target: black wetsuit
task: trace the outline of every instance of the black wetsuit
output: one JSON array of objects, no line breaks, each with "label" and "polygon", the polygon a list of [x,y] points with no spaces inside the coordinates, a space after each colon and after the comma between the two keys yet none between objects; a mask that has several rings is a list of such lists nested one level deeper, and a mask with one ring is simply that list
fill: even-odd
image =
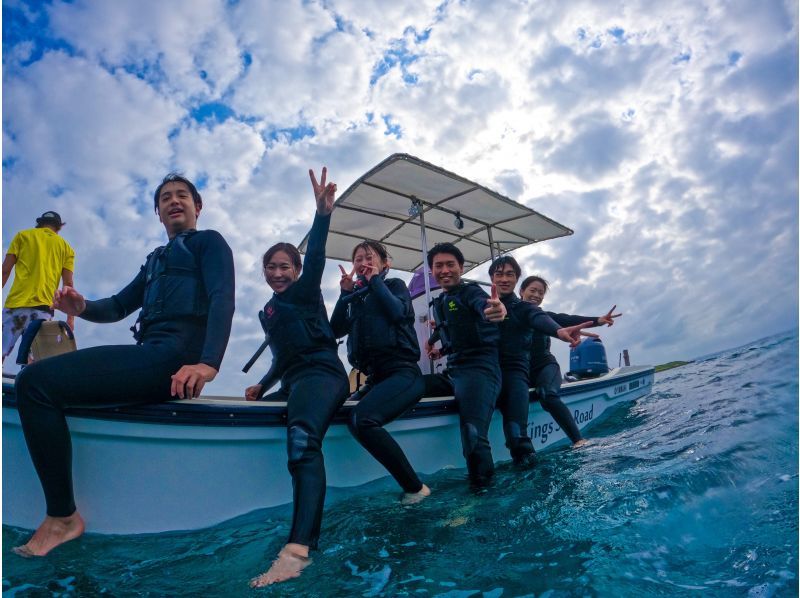
[{"label": "black wetsuit", "polygon": [[342,292],[331,317],[331,325],[337,338],[348,335],[347,346],[349,363],[369,376],[357,406],[353,408],[348,425],[353,436],[388,470],[405,492],[416,493],[422,489],[422,483],[400,447],[383,426],[398,417],[423,397],[424,385],[418,363],[420,351],[414,328],[414,310],[408,289],[403,280],[375,275],[368,282],[359,277],[360,288]]},{"label": "black wetsuit", "polygon": [[[497,324],[486,321],[483,314],[489,295],[475,283],[462,283],[454,289],[442,292],[433,302],[437,328],[433,338],[439,338],[442,342],[443,352],[447,354],[447,370],[459,411],[463,453],[465,457],[471,482],[477,486],[487,485],[494,472],[494,465],[488,435],[490,423],[501,384],[498,356],[499,330]],[[448,381],[444,374],[436,374],[432,376],[440,381]],[[430,387],[437,385],[425,383]]]},{"label": "black wetsuit", "polygon": [[[543,409],[549,413],[557,424],[566,434],[573,443],[581,440],[582,436],[572,414],[559,396],[561,386],[562,376],[558,362],[550,351],[551,343],[550,338],[535,331],[530,346],[530,368],[529,377],[530,387],[534,389],[533,398],[538,398]],[[597,325],[597,318],[546,312],[555,322],[564,327],[568,327],[590,321]]]},{"label": "black wetsuit", "polygon": [[523,463],[535,452],[527,430],[530,398],[529,387],[529,348],[534,334],[555,336],[561,326],[538,307],[531,303],[522,301],[516,294],[512,293],[500,298],[507,310],[507,317],[499,324],[500,334],[500,367],[502,375],[502,384],[497,405],[503,416],[503,428],[507,446],[515,463]]},{"label": "black wetsuit", "polygon": [[302,273],[298,280],[282,293],[275,293],[264,309],[265,330],[270,337],[269,345],[273,355],[273,367],[261,381],[263,392],[275,377],[280,377],[281,385],[279,396],[287,401],[287,437],[288,467],[293,483],[293,521],[288,541],[316,549],[318,545],[326,486],[322,441],[335,414],[346,398],[349,388],[348,378],[336,351],[336,342],[328,320],[320,288],[325,262],[325,246],[331,217],[316,215],[310,233]]},{"label": "black wetsuit", "polygon": [[[71,441],[63,410],[70,407],[110,407],[170,400],[171,378],[183,365],[203,363],[219,370],[229,337],[234,308],[234,268],[231,250],[220,234],[211,229],[180,237],[196,270],[192,273],[167,270],[166,277],[148,283],[147,270],[160,250],[153,253],[132,282],[114,296],[96,301],[87,301],[85,310],[79,317],[92,322],[112,322],[121,320],[141,307],[149,316],[141,321],[137,345],[100,346],[84,349],[39,361],[23,369],[16,379],[16,393],[22,426],[30,453],[45,494],[48,515],[56,517],[70,516],[76,510],[72,488]],[[152,290],[165,282],[164,293],[154,296]],[[174,249],[174,239],[165,247]],[[147,292],[153,299],[145,302]],[[196,301],[182,301],[188,297]]]}]

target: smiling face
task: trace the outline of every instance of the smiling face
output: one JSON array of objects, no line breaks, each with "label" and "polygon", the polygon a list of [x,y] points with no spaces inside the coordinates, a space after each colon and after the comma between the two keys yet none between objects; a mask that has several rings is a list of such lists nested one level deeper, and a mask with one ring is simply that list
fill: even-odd
[{"label": "smiling face", "polygon": [[522,299],[538,306],[540,306],[546,293],[546,289],[543,283],[537,280],[535,280],[528,285],[522,292]]},{"label": "smiling face", "polygon": [[504,297],[513,293],[517,283],[518,278],[516,272],[511,264],[503,264],[494,271],[491,277],[491,281],[496,287],[500,297]]},{"label": "smiling face", "polygon": [[268,284],[274,292],[279,293],[283,292],[289,288],[299,277],[300,272],[294,266],[289,256],[285,251],[280,250],[273,253],[272,255],[264,266],[264,275]]},{"label": "smiling face", "polygon": [[160,191],[158,199],[158,211],[159,219],[164,225],[170,239],[184,231],[196,228],[197,219],[201,210],[201,206],[196,204],[188,187],[185,183],[178,181],[164,183]]},{"label": "smiling face", "polygon": [[431,271],[436,281],[443,289],[448,290],[455,288],[460,284],[464,268],[459,263],[455,255],[447,253],[437,253],[433,258],[431,266]]},{"label": "smiling face", "polygon": [[353,257],[353,264],[355,268],[356,274],[365,276],[370,272],[377,273],[385,269],[386,264],[376,252],[368,248],[358,247]]}]

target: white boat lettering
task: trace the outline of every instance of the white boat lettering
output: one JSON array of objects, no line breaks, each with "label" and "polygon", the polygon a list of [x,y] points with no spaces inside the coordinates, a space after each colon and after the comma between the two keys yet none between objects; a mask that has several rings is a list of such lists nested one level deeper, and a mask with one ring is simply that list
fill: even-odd
[{"label": "white boat lettering", "polygon": [[628,389],[628,385],[626,384],[621,384],[623,385],[618,385],[614,387],[614,395],[616,395],[627,391]]},{"label": "white boat lettering", "polygon": [[576,422],[580,425],[589,421],[592,420],[593,416],[594,405],[592,402],[590,409],[585,411],[575,410],[573,414]]}]

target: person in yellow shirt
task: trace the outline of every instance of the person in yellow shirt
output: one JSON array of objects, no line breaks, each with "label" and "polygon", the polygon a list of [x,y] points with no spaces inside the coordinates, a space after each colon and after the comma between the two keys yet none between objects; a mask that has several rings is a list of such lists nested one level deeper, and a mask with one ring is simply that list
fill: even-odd
[{"label": "person in yellow shirt", "polygon": [[[64,225],[59,214],[49,210],[36,219],[36,228],[22,230],[14,236],[2,264],[2,284],[4,288],[13,268],[16,275],[4,305],[2,321],[2,361],[8,356],[29,322],[38,319],[50,320],[53,316],[51,305],[60,280],[63,280],[63,286],[73,286],[73,276],[75,252],[66,240],[59,236],[59,232]],[[70,316],[66,322],[74,329],[74,317]]]}]

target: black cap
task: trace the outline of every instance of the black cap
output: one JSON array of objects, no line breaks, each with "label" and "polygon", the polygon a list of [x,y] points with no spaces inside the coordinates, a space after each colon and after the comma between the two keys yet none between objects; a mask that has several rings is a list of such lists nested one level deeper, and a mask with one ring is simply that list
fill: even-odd
[{"label": "black cap", "polygon": [[52,211],[48,211],[43,213],[41,217],[37,218],[36,221],[37,225],[48,224],[54,224],[60,226],[67,224],[64,222],[62,222],[61,217],[57,212]]}]

